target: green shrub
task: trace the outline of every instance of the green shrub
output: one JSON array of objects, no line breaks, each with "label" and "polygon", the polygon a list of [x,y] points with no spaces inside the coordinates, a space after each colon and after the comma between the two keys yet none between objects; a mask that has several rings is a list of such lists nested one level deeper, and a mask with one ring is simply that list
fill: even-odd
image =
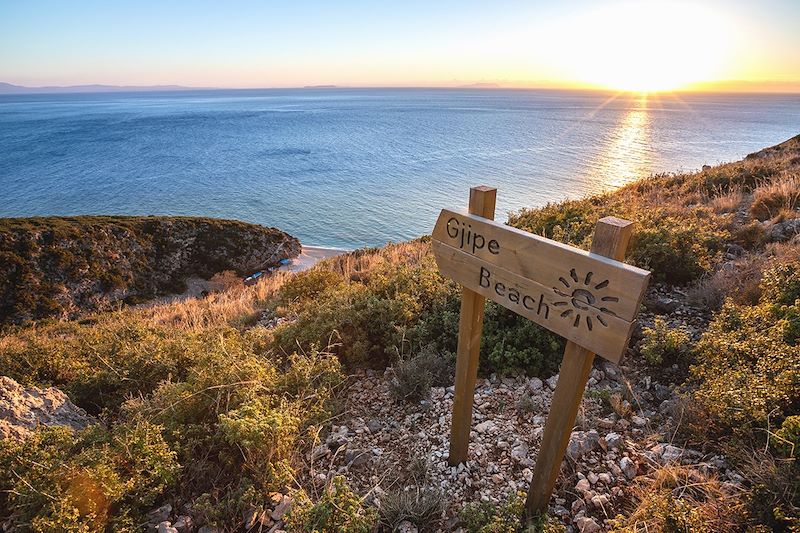
[{"label": "green shrub", "polygon": [[640,350],[646,361],[653,365],[672,364],[680,360],[688,350],[689,336],[683,328],[671,329],[663,318],[656,317],[653,328],[644,328],[643,333],[644,338],[641,345]]},{"label": "green shrub", "polygon": [[787,417],[783,422],[780,429],[776,431],[772,439],[773,446],[786,457],[800,459],[800,415],[793,415]]},{"label": "green shrub", "polygon": [[12,523],[24,531],[101,531],[105,529],[135,531],[134,524],[141,523],[143,514],[157,502],[167,488],[173,486],[180,469],[175,456],[162,437],[161,428],[141,420],[117,426],[110,431],[96,424],[75,436],[63,428],[42,428],[24,442],[0,441],[0,484],[7,500],[5,507],[10,510]]},{"label": "green shrub", "polygon": [[797,332],[798,300],[792,300],[797,292],[797,263],[776,267],[766,272],[762,284],[762,297],[760,303],[754,306],[735,305],[730,299],[718,313],[696,346],[697,365],[691,370],[700,383],[696,396],[721,422],[732,430],[739,431],[757,425],[765,428],[768,415],[774,419],[794,414],[800,399],[800,348],[797,344]]},{"label": "green shrub", "polygon": [[427,398],[430,392],[431,387],[448,385],[453,382],[454,359],[452,354],[442,354],[429,346],[424,348],[411,357],[401,358],[392,366],[393,379],[390,385],[393,396],[398,400],[402,401],[415,402]]},{"label": "green shrub", "polygon": [[[521,524],[525,494],[516,492],[505,504],[498,505],[485,502],[465,505],[461,511],[460,516],[461,525],[470,533],[516,533],[522,530]],[[523,531],[526,533],[556,533],[565,531],[564,526],[544,516],[538,519]]]},{"label": "green shrub", "polygon": [[294,505],[287,519],[288,530],[306,533],[370,533],[377,523],[378,517],[377,511],[373,508],[365,507],[356,494],[347,486],[344,478],[336,475],[317,502],[311,502],[307,495],[301,491],[296,496]]},{"label": "green shrub", "polygon": [[549,376],[556,372],[560,363],[564,347],[563,339],[525,318],[504,308],[493,302],[489,302],[486,307],[481,348],[480,368],[485,373],[497,372],[503,374],[512,374],[522,372],[534,376]]}]

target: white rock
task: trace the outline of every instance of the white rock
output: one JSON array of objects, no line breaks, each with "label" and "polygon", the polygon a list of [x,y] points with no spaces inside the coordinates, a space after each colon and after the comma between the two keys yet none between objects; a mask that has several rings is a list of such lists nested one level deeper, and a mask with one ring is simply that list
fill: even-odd
[{"label": "white rock", "polygon": [[620,449],[622,446],[622,438],[619,434],[614,432],[609,432],[605,437],[605,441],[610,449]]},{"label": "white rock", "polygon": [[549,388],[554,391],[556,388],[557,383],[558,379],[558,374],[555,375],[550,377],[546,381]]},{"label": "white rock", "polygon": [[490,432],[495,429],[496,425],[494,421],[488,420],[475,425],[475,430],[479,433],[486,433]]},{"label": "white rock", "polygon": [[171,523],[168,521],[164,521],[158,524],[158,533],[178,533],[178,530],[173,527],[171,527]]},{"label": "white rock", "polygon": [[583,516],[575,520],[575,523],[580,533],[598,533],[601,529],[600,525],[592,518]]},{"label": "white rock", "polygon": [[633,479],[636,475],[637,471],[637,467],[635,463],[628,457],[623,457],[619,462],[619,466],[624,475],[629,479]]},{"label": "white rock", "polygon": [[517,459],[525,459],[528,455],[529,449],[528,445],[524,442],[519,442],[514,445],[511,451],[511,456]]},{"label": "white rock", "polygon": [[639,416],[632,416],[631,421],[634,425],[638,427],[642,427],[646,426],[648,420],[644,418]]},{"label": "white rock", "polygon": [[590,489],[590,482],[586,479],[582,479],[577,482],[575,486],[575,490],[582,494],[586,492]]},{"label": "white rock", "polygon": [[528,385],[530,390],[535,392],[536,391],[541,390],[543,386],[543,384],[542,380],[536,377],[534,377],[529,380],[529,384]]}]

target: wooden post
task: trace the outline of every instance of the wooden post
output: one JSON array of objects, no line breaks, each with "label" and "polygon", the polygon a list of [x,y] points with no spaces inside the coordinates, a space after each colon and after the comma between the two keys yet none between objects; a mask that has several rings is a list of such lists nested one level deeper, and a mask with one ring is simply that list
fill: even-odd
[{"label": "wooden post", "polygon": [[[484,315],[485,298],[470,289],[462,288],[455,380],[455,385],[449,458],[449,465],[456,465],[467,460],[474,394],[478,365]],[[469,213],[492,220],[494,220],[497,189],[485,186],[470,188]]]},{"label": "wooden post", "polygon": [[[590,350],[583,348],[572,342],[567,342],[554,395],[551,404],[525,507],[525,521],[529,522],[537,516],[546,512],[560,469],[595,356]],[[620,261],[624,259],[625,254],[632,232],[633,226],[631,222],[613,217],[608,217],[598,220],[590,252]]]}]

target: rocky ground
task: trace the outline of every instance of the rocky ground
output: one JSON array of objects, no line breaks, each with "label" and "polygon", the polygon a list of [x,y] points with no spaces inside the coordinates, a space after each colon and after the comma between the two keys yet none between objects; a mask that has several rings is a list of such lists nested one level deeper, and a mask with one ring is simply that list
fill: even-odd
[{"label": "rocky ground", "polygon": [[[355,490],[380,508],[382,498],[396,491],[438,492],[445,501],[437,528],[442,531],[458,530],[458,511],[468,502],[504,503],[515,491],[527,492],[558,375],[544,381],[538,378],[493,376],[477,380],[469,461],[455,468],[447,463],[454,387],[433,387],[429,398],[413,404],[396,402],[391,391],[392,369],[382,373],[366,370],[353,375],[346,397],[345,413],[331,428],[325,440],[307,455],[307,469],[312,482],[321,486],[335,474],[344,475]],[[630,482],[660,465],[673,464],[690,465],[703,475],[716,474],[725,482],[737,486],[743,481],[739,474],[729,469],[724,458],[673,445],[669,440],[675,429],[676,395],[673,384],[657,382],[633,356],[619,366],[599,360],[592,371],[581,410],[570,440],[550,513],[560,519],[569,531],[592,532],[607,529],[614,515],[625,512]],[[697,337],[710,318],[687,305],[685,292],[656,284],[649,290],[641,322],[644,328],[652,325],[656,316],[668,314],[670,325],[684,327],[691,337]]]}]

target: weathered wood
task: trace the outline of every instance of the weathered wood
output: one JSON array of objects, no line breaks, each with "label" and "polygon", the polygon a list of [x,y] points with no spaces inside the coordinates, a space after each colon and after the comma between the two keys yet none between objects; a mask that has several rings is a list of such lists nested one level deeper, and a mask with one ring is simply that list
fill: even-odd
[{"label": "weathered wood", "polygon": [[[450,465],[456,465],[467,460],[473,406],[485,305],[485,297],[467,288],[462,288],[462,295],[459,324],[455,384],[449,459]],[[481,186],[470,189],[469,212],[477,217],[493,220],[496,204],[496,188]]]},{"label": "weathered wood", "polygon": [[650,272],[594,252],[589,252],[496,222],[479,218],[463,211],[443,209],[432,232],[432,239],[546,287],[553,294],[570,294],[576,290],[587,290],[599,296],[593,305],[597,309],[605,308],[616,316],[628,321],[633,320],[639,309],[641,296],[649,278]]},{"label": "weathered wood", "polygon": [[633,320],[637,312],[649,278],[649,272],[626,264],[593,251],[588,252],[494,222],[451,210],[443,210],[433,233],[433,249],[440,272],[464,286],[535,322],[613,362],[618,362],[625,351],[634,325]]},{"label": "weathered wood", "polygon": [[[581,347],[573,342],[567,342],[556,388],[554,393],[532,479],[526,502],[525,513],[527,522],[546,511],[561,465],[578,410],[580,406],[594,358],[592,351]],[[592,248],[593,253],[619,260],[623,259],[631,236],[633,227],[631,222],[612,217],[606,217],[598,222],[593,239]]]}]

